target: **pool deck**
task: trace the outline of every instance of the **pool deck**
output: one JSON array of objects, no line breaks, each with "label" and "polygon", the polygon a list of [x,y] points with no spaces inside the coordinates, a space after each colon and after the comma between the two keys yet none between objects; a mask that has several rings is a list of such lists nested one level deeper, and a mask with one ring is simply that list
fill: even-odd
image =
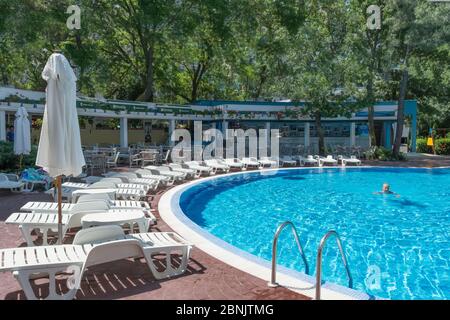
[{"label": "pool deck", "polygon": [[[244,299],[253,300],[303,300],[309,298],[284,288],[269,288],[266,282],[262,280],[232,267],[212,257],[198,249],[194,247],[186,274],[172,279],[160,281],[155,280],[143,261],[124,260],[90,268],[82,282],[81,288],[77,294],[77,299],[128,299],[141,300],[145,299],[162,300],[176,300],[180,299],[193,300],[221,299],[226,300],[240,300]],[[0,248],[7,248],[25,246],[18,227],[5,225],[4,220],[28,201],[52,201],[50,197],[44,193],[12,194],[7,191],[0,191]],[[428,157],[418,156],[404,162],[365,161],[363,165],[402,167],[439,167],[450,166],[450,157]],[[11,273],[0,273],[0,299],[16,300],[25,298],[23,292]],[[170,228],[159,218],[157,225],[152,227],[151,231],[170,231]],[[152,207],[157,209],[157,203],[165,190],[159,192],[151,201]],[[34,285],[35,290],[45,290],[45,286],[39,282]],[[157,219],[160,213],[156,212]]]},{"label": "pool deck", "polygon": [[[90,268],[83,280],[81,288],[76,295],[77,299],[103,299],[156,300],[303,300],[308,298],[284,288],[270,289],[264,281],[232,267],[210,256],[195,247],[192,252],[187,272],[181,276],[167,280],[159,281],[154,279],[147,266],[143,261],[137,262],[130,260],[124,260]],[[8,192],[0,191],[0,248],[11,248],[25,245],[19,230],[17,226],[5,225],[4,220],[12,213],[18,211],[20,207],[29,201],[51,201],[50,197],[42,193],[20,194],[12,194]],[[8,272],[0,274],[0,299],[14,300],[25,299],[23,292],[12,274]],[[170,231],[169,227],[159,219],[157,225],[151,228],[151,231]],[[163,192],[157,194],[152,203],[154,208]],[[45,290],[45,286],[40,286],[39,283],[34,286],[36,290]],[[66,285],[61,280],[61,286]],[[156,213],[157,218],[160,214]]]}]

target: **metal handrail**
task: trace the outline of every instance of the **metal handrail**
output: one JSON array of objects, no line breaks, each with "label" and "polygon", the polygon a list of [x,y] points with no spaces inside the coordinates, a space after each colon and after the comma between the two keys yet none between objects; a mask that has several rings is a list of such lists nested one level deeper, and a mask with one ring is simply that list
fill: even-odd
[{"label": "metal handrail", "polygon": [[342,260],[346,270],[347,276],[349,280],[349,288],[352,288],[353,284],[353,281],[348,264],[345,254],[343,250],[341,241],[339,236],[337,232],[333,230],[329,230],[325,236],[321,239],[317,254],[316,269],[316,295],[315,299],[320,301],[321,295],[321,283],[322,261],[322,254],[324,246],[329,237],[335,235],[337,245],[341,255]]},{"label": "metal handrail", "polygon": [[305,270],[306,274],[309,274],[309,267],[301,243],[300,243],[297,231],[294,225],[291,221],[286,221],[278,227],[274,237],[272,251],[272,266],[271,281],[267,284],[271,287],[275,287],[280,286],[276,282],[276,269],[277,251],[277,247],[278,239],[282,231],[286,226],[290,225],[293,234],[299,250],[301,256],[305,265]]}]

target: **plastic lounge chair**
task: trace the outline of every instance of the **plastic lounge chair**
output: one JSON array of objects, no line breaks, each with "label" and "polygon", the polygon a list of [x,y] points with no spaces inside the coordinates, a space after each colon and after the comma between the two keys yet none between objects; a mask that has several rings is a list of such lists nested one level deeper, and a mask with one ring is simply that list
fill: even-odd
[{"label": "plastic lounge chair", "polygon": [[117,178],[112,177],[110,178],[104,178],[92,184],[84,183],[79,183],[67,182],[62,185],[64,187],[76,189],[82,189],[97,188],[101,187],[102,188],[106,185],[117,188],[124,189],[141,189],[147,191],[150,189],[147,185],[130,183],[123,183],[123,179]]},{"label": "plastic lounge chair", "polygon": [[197,174],[202,175],[202,174],[209,175],[215,175],[215,173],[216,173],[214,169],[208,166],[200,165],[199,162],[195,161],[187,161],[189,162],[184,162],[184,164],[193,170],[196,170]]},{"label": "plastic lounge chair", "polygon": [[361,160],[357,159],[357,157],[356,156],[352,156],[349,158],[345,157],[341,155],[339,156],[338,157],[338,161],[341,161],[342,166],[344,166],[344,167],[348,164],[353,164],[357,166],[360,166],[361,164]]},{"label": "plastic lounge chair", "polygon": [[143,168],[147,170],[148,170],[155,174],[159,175],[166,176],[173,178],[176,181],[182,181],[186,179],[187,174],[182,172],[176,172],[172,171],[169,167],[165,166],[147,166]]},{"label": "plastic lounge chair", "polygon": [[121,173],[111,172],[104,175],[108,178],[117,178],[121,179],[122,183],[134,184],[147,186],[149,190],[151,190],[156,191],[159,185],[159,180],[154,179],[150,179],[138,178],[136,174],[134,173]]},{"label": "plastic lounge chair", "polygon": [[287,165],[288,166],[295,166],[297,165],[297,161],[292,158],[291,156],[285,156],[287,155],[283,156],[282,156],[280,160],[280,165],[283,166]]},{"label": "plastic lounge chair", "polygon": [[[141,209],[145,210],[150,211],[150,206],[147,202],[143,201],[112,200],[107,194],[93,194],[91,195],[86,195],[82,196],[78,199],[77,203],[91,202],[102,201],[108,205],[108,209]],[[58,212],[58,203],[54,202],[29,202],[20,208],[21,211],[38,212]],[[62,213],[69,213],[77,205],[72,203],[62,203]]]},{"label": "plastic lounge chair", "polygon": [[209,160],[204,160],[205,164],[210,167],[214,169],[217,173],[219,171],[223,173],[227,173],[230,171],[230,167],[228,165],[219,163],[216,159],[207,159]]},{"label": "plastic lounge chair", "polygon": [[154,179],[158,180],[161,185],[165,186],[169,186],[173,185],[174,181],[174,178],[172,177],[155,174],[152,171],[144,169],[136,169],[136,170],[132,172],[135,173],[139,178],[150,179]]},{"label": "plastic lounge chair", "polygon": [[75,190],[71,189],[70,191],[70,195],[65,194],[63,188],[63,196],[67,196],[68,200],[70,197],[72,203],[76,203],[79,197],[83,195],[94,194],[102,194],[106,193],[118,200],[128,200],[139,201],[145,198],[147,194],[144,190],[140,189],[123,189],[111,187],[106,183],[102,185],[98,185],[94,188],[82,189]]},{"label": "plastic lounge chair", "polygon": [[247,168],[250,167],[256,168],[260,168],[260,164],[256,158],[252,158],[244,157],[241,161]]},{"label": "plastic lounge chair", "polygon": [[264,167],[274,167],[278,166],[278,162],[274,160],[273,160],[269,157],[262,157],[257,161]]},{"label": "plastic lounge chair", "polygon": [[197,178],[198,178],[197,173],[196,171],[188,168],[183,167],[182,164],[175,163],[171,163],[164,166],[168,166],[172,171],[177,172],[181,172],[186,174],[186,178],[192,179]]},{"label": "plastic lounge chair", "polygon": [[13,192],[19,192],[23,191],[24,185],[24,183],[19,180],[18,176],[8,174],[0,173],[0,189],[8,189],[12,191]]},{"label": "plastic lounge chair", "polygon": [[[70,300],[74,298],[80,286],[81,280],[88,268],[95,265],[131,258],[136,259],[144,257],[149,268],[155,278],[159,280],[183,274],[186,270],[192,245],[178,235],[172,232],[144,233],[125,235],[122,229],[117,226],[103,226],[81,230],[76,235],[72,244],[67,245],[4,249],[0,250],[0,272],[12,272],[22,288],[27,299],[34,300],[38,299],[30,283],[35,279],[49,276],[49,295],[44,299],[53,300]],[[71,273],[73,278],[68,292],[60,294],[56,291],[57,285],[55,276],[62,273]],[[156,264],[153,257],[160,254],[165,254],[165,269],[160,271],[160,263]],[[174,254],[181,254],[181,262],[175,266],[172,262],[172,255]]]},{"label": "plastic lounge chair", "polygon": [[239,159],[235,158],[228,158],[223,160],[225,164],[226,164],[231,168],[235,169],[239,169],[243,171],[247,170],[245,164],[240,161]]},{"label": "plastic lounge chair", "polygon": [[300,164],[301,166],[312,165],[317,165],[319,164],[319,160],[314,158],[312,155],[308,155],[307,158],[299,157]]},{"label": "plastic lounge chair", "polygon": [[[39,230],[39,233],[42,234],[42,245],[48,245],[48,235],[56,231],[58,227],[58,214],[54,212],[42,213],[19,212],[11,214],[5,221],[6,224],[18,225],[23,237],[25,240],[28,246],[34,246],[35,244],[31,235],[32,231]],[[144,212],[143,210],[135,209],[106,209],[109,207],[103,202],[97,202],[93,203],[88,203],[76,204],[78,206],[69,213],[62,215],[63,237],[69,229],[78,228],[82,227],[81,219],[88,214],[105,213],[116,215],[125,216],[129,213],[140,213],[147,217],[145,226],[148,230],[149,225],[154,223],[157,219],[149,212]]]},{"label": "plastic lounge chair", "polygon": [[331,165],[337,165],[338,163],[339,162],[330,155],[328,155],[328,156],[324,158],[325,157],[316,156],[319,162],[319,166],[321,167],[328,164]]},{"label": "plastic lounge chair", "polygon": [[[142,198],[146,196],[147,192],[144,188],[119,188],[115,183],[106,181],[105,183],[101,181],[91,185],[75,183],[64,183],[62,189],[62,197],[72,202],[76,202],[77,199],[73,198],[74,194],[80,195],[94,193],[115,193],[116,197],[120,199],[127,200],[133,200],[138,201]],[[48,192],[52,194],[55,200],[56,198],[56,189],[52,187]]]}]

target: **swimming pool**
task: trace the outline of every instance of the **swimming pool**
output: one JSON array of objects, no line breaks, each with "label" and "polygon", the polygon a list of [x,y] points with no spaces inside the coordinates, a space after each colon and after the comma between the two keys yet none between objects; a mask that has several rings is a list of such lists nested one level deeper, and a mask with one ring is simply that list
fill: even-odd
[{"label": "swimming pool", "polygon": [[[354,288],[378,297],[393,299],[448,299],[450,295],[450,169],[363,168],[327,169],[306,169],[280,170],[274,175],[263,175],[257,172],[221,177],[194,185],[181,194],[179,205],[184,214],[199,226],[213,235],[240,249],[267,260],[271,260],[271,246],[274,233],[279,224],[287,220],[293,221],[297,228],[310,266],[310,274],[314,274],[317,249],[320,239],[330,229],[337,230],[342,240],[354,281]],[[330,241],[323,254],[323,280],[343,285],[347,284],[346,275],[334,241]],[[286,229],[280,237],[279,246],[279,264],[298,271],[304,271],[304,266],[299,258],[291,234]],[[374,195],[385,181],[390,183],[392,190],[400,194],[398,198],[391,195]]]}]

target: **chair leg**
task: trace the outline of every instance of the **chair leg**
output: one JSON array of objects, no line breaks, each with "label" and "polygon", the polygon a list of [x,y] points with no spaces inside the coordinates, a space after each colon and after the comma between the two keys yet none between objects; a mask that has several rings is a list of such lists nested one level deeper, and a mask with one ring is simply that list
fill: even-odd
[{"label": "chair leg", "polygon": [[[182,274],[186,271],[187,266],[190,252],[190,247],[185,247],[177,250],[181,250],[181,264],[177,267],[172,266],[171,256],[172,258],[171,252],[175,250],[170,248],[164,249],[160,249],[155,252],[149,251],[151,250],[145,252],[145,258],[148,265],[155,278],[159,280],[175,276]],[[165,254],[166,268],[162,271],[158,271],[156,266],[152,259],[154,254]]]},{"label": "chair leg", "polygon": [[[41,278],[44,274],[48,274],[49,280],[49,295],[42,299],[47,300],[72,300],[75,296],[80,284],[81,280],[81,272],[74,270],[74,274],[69,278],[68,285],[71,284],[67,293],[63,294],[58,294],[56,291],[56,274],[69,271],[67,269],[57,268],[46,268],[43,270],[36,270],[30,271],[28,270],[14,271],[13,274],[21,286],[28,300],[38,300],[38,298],[35,294],[31,286],[30,282],[38,273]],[[73,267],[79,268],[79,266],[75,266]]]}]

